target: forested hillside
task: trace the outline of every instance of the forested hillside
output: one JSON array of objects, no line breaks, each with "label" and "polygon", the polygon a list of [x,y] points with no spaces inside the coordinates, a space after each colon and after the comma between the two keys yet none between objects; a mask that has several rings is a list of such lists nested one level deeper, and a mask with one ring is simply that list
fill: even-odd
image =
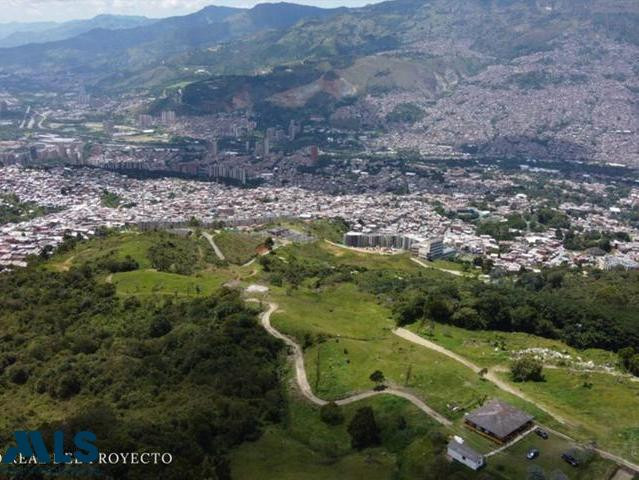
[{"label": "forested hillside", "polygon": [[[278,421],[285,406],[277,372],[280,344],[257,327],[255,312],[247,308],[237,292],[223,289],[211,295],[193,298],[117,296],[115,286],[105,282],[99,267],[86,265],[63,272],[53,272],[46,263],[33,265],[26,269],[0,275],[0,323],[2,330],[0,348],[0,397],[9,414],[1,421],[0,438],[4,444],[12,443],[14,430],[39,429],[46,433],[61,429],[71,435],[83,430],[95,432],[100,452],[171,452],[173,465],[103,466],[97,468],[108,478],[141,479],[229,478],[226,453],[241,442],[259,437],[264,424]],[[137,268],[129,263],[126,269]]]}]

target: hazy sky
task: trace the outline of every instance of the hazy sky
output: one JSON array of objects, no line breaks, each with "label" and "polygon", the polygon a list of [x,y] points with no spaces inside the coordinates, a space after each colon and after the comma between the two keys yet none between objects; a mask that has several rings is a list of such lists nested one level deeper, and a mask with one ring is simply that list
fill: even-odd
[{"label": "hazy sky", "polygon": [[[191,13],[207,5],[220,5],[242,7],[249,7],[264,1],[256,0],[0,0],[0,23],[16,21],[20,22],[43,21],[62,21],[71,19],[86,18],[105,13],[145,15],[154,18]],[[288,0],[292,3],[308,4],[324,7],[347,6],[359,6],[375,2],[380,0]]]}]

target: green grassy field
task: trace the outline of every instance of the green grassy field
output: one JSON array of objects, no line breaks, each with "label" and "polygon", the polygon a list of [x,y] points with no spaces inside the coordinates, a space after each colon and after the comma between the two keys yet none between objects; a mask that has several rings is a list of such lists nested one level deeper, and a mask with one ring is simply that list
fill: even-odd
[{"label": "green grassy field", "polygon": [[[591,440],[597,442],[600,446],[636,462],[639,461],[639,383],[601,373],[579,374],[563,369],[545,369],[545,382],[529,382],[517,385],[532,397],[551,405],[568,418],[574,418],[583,425],[584,435],[589,435]],[[592,386],[584,386],[585,382]]]},{"label": "green grassy field", "polygon": [[364,253],[344,248],[325,242],[317,242],[317,243],[301,245],[292,245],[286,248],[286,253],[291,255],[325,261],[335,265],[349,265],[357,267],[362,267],[372,270],[388,270],[410,272],[418,272],[426,270],[410,260],[409,254],[385,255]]},{"label": "green grassy field", "polygon": [[408,342],[392,334],[393,323],[387,310],[377,304],[373,296],[358,291],[354,285],[348,284],[326,289],[319,293],[301,289],[288,295],[274,291],[273,296],[282,310],[272,315],[273,324],[280,330],[293,336],[302,344],[306,344],[305,357],[309,380],[318,395],[327,399],[338,399],[359,391],[370,390],[374,385],[369,378],[370,374],[378,369],[384,373],[389,384],[409,388],[417,393],[430,405],[442,414],[454,420],[461,418],[463,410],[452,411],[450,407],[454,405],[468,409],[487,398],[498,396],[533,413],[541,421],[553,423],[552,419],[540,410],[500,390],[471,371],[445,356]]},{"label": "green grassy field", "polygon": [[424,336],[454,352],[467,358],[482,367],[493,367],[497,365],[507,365],[510,361],[513,353],[530,348],[543,348],[570,355],[575,359],[580,358],[584,361],[592,360],[596,365],[615,365],[617,361],[616,354],[599,349],[577,350],[558,340],[549,339],[526,333],[515,332],[468,330],[451,325],[435,324],[435,328],[431,332],[430,328],[424,328],[417,323],[406,327],[412,331]]},{"label": "green grassy field", "polygon": [[[430,460],[428,436],[435,434],[444,434],[438,425],[407,401],[392,396],[382,396],[368,399],[342,408],[345,418],[344,424],[329,426],[320,421],[318,409],[297,396],[293,390],[289,394],[289,405],[287,419],[280,425],[270,427],[258,441],[245,444],[232,454],[231,467],[234,477],[239,480],[252,480],[257,478],[267,480],[282,480],[368,479],[379,480],[424,478],[424,469]],[[377,424],[380,428],[383,446],[367,449],[361,452],[355,451],[350,447],[350,438],[346,430],[348,423],[357,409],[364,406],[373,407]]]},{"label": "green grassy field", "polygon": [[[609,449],[614,450],[635,461],[639,460],[639,383],[626,378],[606,373],[581,372],[562,367],[544,369],[545,382],[518,383],[517,387],[533,398],[550,406],[561,415],[578,425],[576,432],[581,439],[595,441]],[[471,331],[448,325],[436,325],[432,336],[426,336],[424,329],[414,325],[410,329],[483,367],[508,366],[513,352],[532,347],[547,348],[585,360],[591,360],[597,364],[614,364],[615,356],[610,352],[595,349],[578,351],[558,341],[523,333]],[[507,371],[499,375],[506,381],[510,379]]]},{"label": "green grassy field", "polygon": [[[231,468],[237,480],[269,479],[300,479],[309,480],[335,478],[355,479],[359,478],[390,479],[395,469],[396,459],[392,453],[383,448],[370,449],[360,453],[352,450],[345,424],[332,427],[321,422],[319,418],[319,410],[298,399],[293,399],[289,403],[289,416],[283,425],[272,427],[255,443],[244,444],[232,455]],[[400,411],[393,405],[384,404],[383,399],[367,403],[375,408],[377,421],[382,424],[386,415]],[[423,417],[414,412],[415,416],[412,421],[419,425],[424,423]],[[352,415],[354,408],[344,409],[348,419]]]},{"label": "green grassy field", "polygon": [[287,228],[316,238],[320,240],[329,240],[335,242],[341,242],[344,234],[347,230],[347,226],[342,222],[338,220],[325,219],[321,219],[310,222],[301,220],[292,220],[276,222],[266,226],[266,228],[279,227]]},{"label": "green grassy field", "polygon": [[230,263],[242,265],[254,258],[257,254],[256,250],[258,246],[264,243],[265,236],[227,230],[215,235],[214,240],[226,258]]},{"label": "green grassy field", "polygon": [[143,234],[135,232],[121,232],[83,242],[70,252],[55,256],[47,266],[56,270],[67,270],[72,266],[78,266],[97,259],[107,257],[122,260],[129,256],[139,264],[139,270],[109,274],[103,274],[104,279],[115,285],[119,294],[128,296],[135,295],[162,295],[185,296],[208,295],[225,283],[231,280],[241,280],[257,272],[253,269],[234,266],[220,268],[206,262],[212,257],[209,244],[200,239],[178,239],[183,242],[192,242],[192,247],[198,250],[200,261],[199,269],[192,275],[182,275],[174,273],[160,272],[153,269],[148,252],[155,243],[166,240],[166,235],[158,232],[147,232]]},{"label": "green grassy field", "polygon": [[187,276],[150,270],[139,270],[137,271],[116,273],[112,277],[112,283],[116,286],[118,293],[125,295],[148,295],[153,294],[176,295],[209,295],[231,278],[231,272],[211,272],[194,276]]},{"label": "green grassy field", "polygon": [[104,238],[95,238],[85,242],[80,243],[73,251],[60,255],[56,255],[48,265],[52,268],[62,270],[66,270],[72,265],[78,265],[112,253],[116,259],[122,260],[128,255],[135,259],[139,264],[141,269],[151,268],[151,263],[147,255],[148,249],[158,239],[154,232],[148,232],[143,234],[133,231],[129,232],[115,233]]},{"label": "green grassy field", "polygon": [[[496,445],[462,427],[461,413],[451,413],[447,406],[453,402],[471,407],[483,398],[495,396],[502,398],[536,415],[538,420],[557,426],[549,417],[530,404],[502,392],[453,360],[401,340],[390,333],[393,324],[386,310],[375,302],[373,297],[360,292],[352,285],[341,285],[316,293],[304,288],[287,294],[276,289],[271,293],[282,309],[272,316],[273,324],[279,329],[293,336],[301,343],[312,343],[305,350],[305,361],[310,384],[319,396],[326,399],[339,398],[358,391],[369,390],[373,385],[368,377],[376,368],[383,371],[389,383],[404,386],[409,365],[411,371],[408,387],[441,413],[455,420],[453,428],[443,432],[448,435],[456,432],[477,450],[487,452],[495,449]],[[331,477],[324,465],[327,459],[318,454],[329,426],[323,432],[312,429],[298,439],[311,438],[315,443],[313,449],[303,442],[299,444],[296,435],[316,420],[299,414],[290,420],[293,430],[284,434],[279,430],[271,431],[252,448],[239,455],[243,459],[251,452],[250,460],[243,461],[234,456],[241,474],[237,478],[248,478],[260,471],[274,471],[273,478],[366,478],[367,469],[353,456],[333,458],[330,463],[336,477]],[[375,478],[423,478],[424,457],[429,455],[428,445],[423,445],[423,438],[417,438],[404,447],[398,470],[392,475],[380,465]],[[597,479],[615,469],[613,464],[597,457],[587,466],[572,470],[554,453],[542,459],[541,466],[549,472],[562,471],[571,479]],[[526,478],[525,448],[502,454],[490,460],[486,471],[493,478]],[[549,443],[558,451],[571,450],[575,445],[555,437]],[[384,396],[371,399],[366,402],[406,403],[402,400]],[[284,449],[293,452],[292,457],[279,453]],[[313,466],[308,472],[300,466],[305,463]],[[475,474],[465,471],[466,478],[474,478]],[[341,445],[345,437],[334,441],[335,445]],[[322,463],[322,467],[315,468],[316,461]],[[430,425],[433,421],[422,415]]]}]

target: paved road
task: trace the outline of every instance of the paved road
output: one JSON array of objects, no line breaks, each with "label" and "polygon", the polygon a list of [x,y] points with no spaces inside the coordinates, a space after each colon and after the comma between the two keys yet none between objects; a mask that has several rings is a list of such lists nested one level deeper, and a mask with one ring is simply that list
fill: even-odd
[{"label": "paved road", "polygon": [[220,260],[225,260],[225,257],[223,253],[219,248],[214,241],[213,237],[210,233],[206,232],[202,232],[202,236],[204,236],[208,241],[213,249]]},{"label": "paved road", "polygon": [[[328,402],[316,396],[313,392],[308,380],[304,364],[304,359],[303,352],[300,346],[289,337],[283,334],[273,327],[270,322],[270,317],[277,310],[278,305],[270,302],[268,310],[261,314],[261,323],[268,333],[277,338],[285,342],[293,351],[293,358],[295,367],[296,379],[299,389],[306,398],[313,403],[320,406],[327,404]],[[452,425],[452,422],[435,411],[416,396],[409,392],[393,388],[389,388],[383,391],[369,391],[360,393],[334,402],[339,405],[346,405],[377,395],[392,395],[406,399],[422,411],[443,425],[448,427]]]}]

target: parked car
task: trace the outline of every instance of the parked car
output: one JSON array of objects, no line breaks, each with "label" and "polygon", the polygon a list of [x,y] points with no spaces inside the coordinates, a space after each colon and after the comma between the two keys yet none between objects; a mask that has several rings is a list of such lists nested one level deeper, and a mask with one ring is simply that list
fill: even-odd
[{"label": "parked car", "polygon": [[549,437],[549,436],[548,432],[540,428],[537,428],[535,431],[536,434],[543,439],[548,439]]},{"label": "parked car", "polygon": [[527,459],[532,460],[539,456],[540,453],[538,449],[534,448],[532,448],[527,452],[526,457]]},{"label": "parked car", "polygon": [[580,466],[579,465],[579,463],[575,457],[571,454],[566,452],[562,454],[561,458],[569,464],[574,467]]}]

